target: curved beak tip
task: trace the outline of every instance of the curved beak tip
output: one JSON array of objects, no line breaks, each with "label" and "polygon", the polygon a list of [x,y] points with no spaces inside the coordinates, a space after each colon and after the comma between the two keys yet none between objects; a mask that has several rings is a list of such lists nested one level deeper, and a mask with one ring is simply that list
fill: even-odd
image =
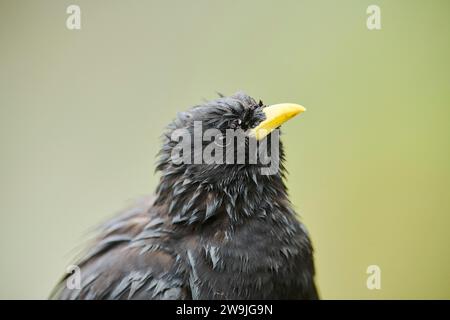
[{"label": "curved beak tip", "polygon": [[297,115],[306,111],[306,108],[300,105],[291,103],[288,103],[284,104],[280,104],[284,106],[284,112],[288,118],[291,118],[296,116]]},{"label": "curved beak tip", "polygon": [[291,104],[291,106],[292,110],[296,113],[294,114],[298,114],[306,111],[306,108],[300,105],[296,104]]}]

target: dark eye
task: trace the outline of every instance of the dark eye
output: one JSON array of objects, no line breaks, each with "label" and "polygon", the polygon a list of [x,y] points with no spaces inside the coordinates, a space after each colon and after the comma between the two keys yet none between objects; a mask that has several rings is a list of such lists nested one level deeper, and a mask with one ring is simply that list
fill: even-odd
[{"label": "dark eye", "polygon": [[230,129],[235,129],[240,128],[242,121],[241,119],[237,119],[235,120],[229,125]]}]

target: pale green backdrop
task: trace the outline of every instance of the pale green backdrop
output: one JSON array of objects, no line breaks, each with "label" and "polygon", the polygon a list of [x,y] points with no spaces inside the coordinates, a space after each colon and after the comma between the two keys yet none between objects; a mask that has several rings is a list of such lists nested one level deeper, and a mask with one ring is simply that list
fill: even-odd
[{"label": "pale green backdrop", "polygon": [[[320,1],[86,1],[32,1],[0,0],[0,298],[45,298],[91,227],[119,210],[140,195],[153,192],[158,179],[153,173],[160,132],[176,113],[207,98],[214,98],[217,91],[229,94],[241,89],[266,103],[297,102],[307,107],[308,112],[283,127],[291,198],[309,229],[315,246],[319,289],[323,298],[450,298],[450,76],[450,5],[449,1],[370,0]],[[82,9],[82,30],[70,31],[65,27],[66,6],[77,3]],[[382,31],[369,31],[366,27],[366,9],[372,3],[381,7]],[[379,265],[382,271],[381,291],[366,289],[366,267],[372,264]]]}]

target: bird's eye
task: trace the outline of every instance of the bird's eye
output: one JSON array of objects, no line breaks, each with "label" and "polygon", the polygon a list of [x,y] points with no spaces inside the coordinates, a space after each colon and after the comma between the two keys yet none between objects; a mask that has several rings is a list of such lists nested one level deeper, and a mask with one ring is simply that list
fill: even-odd
[{"label": "bird's eye", "polygon": [[242,120],[241,119],[237,119],[233,121],[232,121],[230,125],[229,124],[230,129],[235,129],[239,127],[240,127],[240,126],[242,122]]}]

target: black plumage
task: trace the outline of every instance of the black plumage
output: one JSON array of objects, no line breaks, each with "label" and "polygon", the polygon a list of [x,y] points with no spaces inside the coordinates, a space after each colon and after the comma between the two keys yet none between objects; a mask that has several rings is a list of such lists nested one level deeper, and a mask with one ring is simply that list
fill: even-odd
[{"label": "black plumage", "polygon": [[63,299],[318,299],[314,278],[313,250],[306,230],[298,220],[289,200],[284,180],[283,151],[280,141],[280,169],[275,175],[261,175],[259,165],[241,164],[173,164],[171,158],[171,153],[175,145],[170,136],[174,129],[183,128],[191,129],[195,120],[201,121],[206,126],[222,130],[240,128],[245,130],[253,128],[265,120],[264,105],[243,93],[238,93],[232,96],[216,99],[182,113],[169,125],[163,137],[163,146],[159,154],[157,169],[161,176],[155,195],[143,199],[137,204],[100,227],[95,240],[77,263],[81,270],[81,289],[67,289],[64,277],[52,293],[52,298]]}]

